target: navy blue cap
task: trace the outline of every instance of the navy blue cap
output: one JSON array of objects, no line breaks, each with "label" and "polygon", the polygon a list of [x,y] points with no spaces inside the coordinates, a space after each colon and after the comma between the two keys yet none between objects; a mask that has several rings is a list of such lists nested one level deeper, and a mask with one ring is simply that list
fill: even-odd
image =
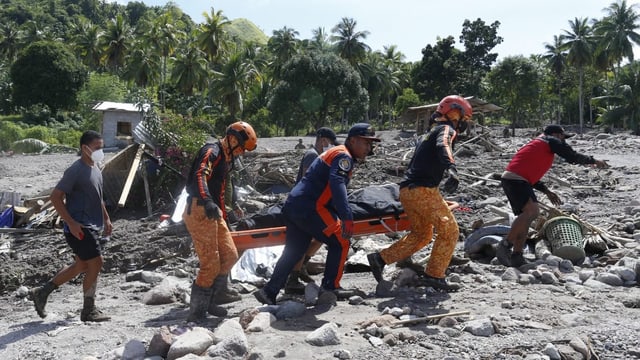
[{"label": "navy blue cap", "polygon": [[576,135],[575,133],[567,133],[562,126],[554,124],[553,124],[546,126],[543,131],[545,135],[551,135],[556,133],[563,134],[565,138],[569,138]]},{"label": "navy blue cap", "polygon": [[373,128],[370,124],[366,123],[357,123],[351,127],[348,133],[347,138],[354,137],[360,137],[378,142],[382,141],[375,136],[375,132]]},{"label": "navy blue cap", "polygon": [[320,127],[316,132],[316,137],[321,138],[326,138],[330,140],[333,145],[338,145],[336,133],[331,129],[327,127]]}]

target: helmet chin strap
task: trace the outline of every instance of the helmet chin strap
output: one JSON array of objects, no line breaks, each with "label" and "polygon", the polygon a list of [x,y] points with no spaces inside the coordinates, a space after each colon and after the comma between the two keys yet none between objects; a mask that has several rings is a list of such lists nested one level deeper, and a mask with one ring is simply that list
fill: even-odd
[{"label": "helmet chin strap", "polygon": [[235,157],[234,153],[235,149],[236,149],[240,147],[240,145],[236,145],[232,147],[230,141],[228,137],[226,139],[227,143],[227,147],[229,150],[229,154],[231,158],[231,167],[229,168],[229,172],[230,171],[234,170],[235,164]]}]

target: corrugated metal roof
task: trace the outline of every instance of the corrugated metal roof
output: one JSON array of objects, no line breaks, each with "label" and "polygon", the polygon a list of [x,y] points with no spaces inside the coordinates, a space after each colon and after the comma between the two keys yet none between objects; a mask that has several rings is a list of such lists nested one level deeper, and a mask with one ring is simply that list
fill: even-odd
[{"label": "corrugated metal roof", "polygon": [[148,111],[150,106],[149,104],[142,104],[142,110],[140,107],[141,103],[123,103],[103,101],[96,104],[92,109],[95,111],[114,111],[133,112]]}]

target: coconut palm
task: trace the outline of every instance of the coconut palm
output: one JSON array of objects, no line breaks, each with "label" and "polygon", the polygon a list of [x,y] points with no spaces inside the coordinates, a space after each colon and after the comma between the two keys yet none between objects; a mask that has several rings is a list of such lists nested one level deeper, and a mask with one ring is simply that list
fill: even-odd
[{"label": "coconut palm", "polygon": [[14,23],[9,22],[0,24],[0,55],[4,56],[11,64],[15,59],[16,55],[20,48],[21,41],[20,37],[20,33],[17,29],[17,25]]},{"label": "coconut palm", "polygon": [[204,22],[199,26],[198,30],[197,41],[200,48],[206,54],[209,61],[214,62],[226,48],[228,40],[225,29],[230,23],[221,10],[216,12],[212,6],[210,14],[205,12],[203,14],[204,18]]},{"label": "coconut palm", "polygon": [[106,65],[112,69],[117,70],[123,67],[125,63],[125,59],[129,51],[132,37],[132,29],[120,13],[116,17],[111,19],[107,25],[107,29],[103,38],[103,45],[106,61]]},{"label": "coconut palm", "polygon": [[330,38],[335,42],[336,50],[339,56],[346,60],[355,68],[360,61],[363,60],[367,52],[371,50],[367,44],[363,42],[370,33],[367,31],[357,31],[355,30],[357,23],[354,19],[345,17],[331,30],[334,35]]},{"label": "coconut palm", "polygon": [[568,63],[576,67],[579,75],[579,113],[580,133],[583,133],[583,89],[584,67],[591,64],[594,52],[594,47],[592,39],[592,30],[588,23],[588,18],[576,18],[569,22],[571,30],[563,30],[564,34],[560,36],[563,43],[562,50],[568,50],[567,59]]},{"label": "coconut palm", "polygon": [[172,65],[171,80],[175,85],[179,89],[187,96],[193,95],[193,89],[204,90],[206,86],[208,78],[208,64],[205,53],[197,47],[195,40],[193,41],[185,41],[182,46],[178,49],[174,58],[172,58]]},{"label": "coconut palm", "polygon": [[601,104],[603,113],[597,120],[601,122],[612,126],[628,123],[633,131],[634,135],[640,135],[640,63],[634,62],[622,68],[619,75],[618,84],[608,95],[592,99],[597,104]]},{"label": "coconut palm", "polygon": [[292,58],[298,51],[299,40],[297,38],[300,32],[286,26],[281,29],[273,31],[273,34],[266,45],[270,52],[274,57],[273,67],[274,77],[279,78],[280,71],[284,64]]},{"label": "coconut palm", "polygon": [[157,52],[146,44],[138,41],[133,48],[133,50],[130,55],[123,74],[123,78],[133,82],[138,86],[144,88],[151,85],[157,85],[160,81],[160,67],[161,59]]},{"label": "coconut palm", "polygon": [[561,103],[562,75],[566,67],[566,53],[563,49],[563,44],[560,36],[554,35],[554,40],[552,44],[545,43],[546,54],[542,57],[547,61],[547,65],[552,71],[555,74],[557,83],[558,106],[557,113],[557,119],[558,125],[561,121]]},{"label": "coconut palm", "polygon": [[85,18],[81,17],[72,26],[74,47],[76,52],[85,64],[94,69],[100,66],[102,55],[101,43],[104,32],[101,28]]},{"label": "coconut palm", "polygon": [[244,106],[243,100],[246,92],[252,82],[260,79],[260,75],[252,62],[246,61],[241,51],[236,51],[228,56],[225,60],[223,64],[220,72],[215,74],[211,83],[209,92],[219,100],[221,100],[228,109],[232,119],[236,119],[238,115],[242,114]]},{"label": "coconut palm", "polygon": [[309,50],[322,52],[331,50],[331,44],[329,40],[329,36],[323,27],[319,27],[312,30],[312,35],[311,39],[305,41],[305,48]]},{"label": "coconut palm", "polygon": [[640,27],[638,23],[640,20],[640,15],[635,11],[637,4],[627,6],[626,0],[620,2],[612,3],[608,8],[604,9],[607,14],[604,18],[594,24],[593,30],[598,40],[597,52],[604,54],[609,63],[616,63],[619,70],[622,59],[626,58],[632,63],[634,59],[633,44],[640,45],[640,35],[637,31]]}]

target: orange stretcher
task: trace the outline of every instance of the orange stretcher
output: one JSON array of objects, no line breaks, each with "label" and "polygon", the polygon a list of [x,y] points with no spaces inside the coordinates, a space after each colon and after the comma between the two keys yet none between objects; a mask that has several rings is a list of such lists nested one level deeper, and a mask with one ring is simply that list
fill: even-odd
[{"label": "orange stretcher", "polygon": [[[271,246],[284,245],[286,238],[286,226],[266,228],[248,230],[236,231],[231,232],[234,242],[238,251],[243,251],[248,249]],[[397,215],[376,216],[369,219],[354,220],[354,232],[353,236],[361,236],[375,234],[381,234],[410,230],[410,223],[406,214],[402,213]],[[459,203],[447,201],[450,209],[453,210],[459,207]]]}]

